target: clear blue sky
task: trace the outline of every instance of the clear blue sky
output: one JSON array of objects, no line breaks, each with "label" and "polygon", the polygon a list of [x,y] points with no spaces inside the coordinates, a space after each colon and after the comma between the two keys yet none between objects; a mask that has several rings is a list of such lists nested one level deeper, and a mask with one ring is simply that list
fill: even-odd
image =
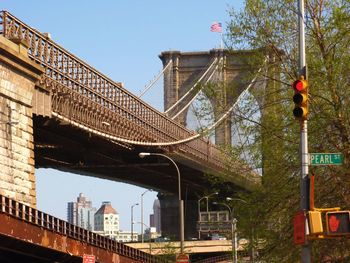
[{"label": "clear blue sky", "polygon": [[[228,11],[232,6],[236,9],[241,8],[243,0],[217,0],[213,1],[205,0],[178,0],[174,1],[160,0],[123,0],[30,0],[0,0],[1,10],[6,10],[30,26],[35,28],[41,32],[50,32],[53,40],[60,45],[115,81],[123,82],[126,89],[137,95],[151,79],[163,68],[158,56],[161,52],[170,50],[189,51],[206,51],[220,46],[220,34],[210,32],[210,25],[215,21],[221,22],[225,31],[229,16]],[[66,173],[48,169],[40,169],[36,171],[37,181],[37,193],[38,209],[66,220],[66,204],[70,201],[75,201],[79,193],[83,192],[93,203],[96,208],[100,207],[102,201],[111,201],[113,206],[120,215],[121,230],[130,230],[130,217],[131,205],[140,201],[140,197],[145,189],[121,183]],[[157,108],[162,109],[163,98],[161,86],[157,84],[144,99]],[[150,192],[144,195],[144,222],[149,226],[149,215],[152,211],[153,202],[156,198],[156,193]],[[136,223],[140,221],[140,206],[134,208],[134,219]],[[141,229],[139,224],[134,226],[135,231]]]}]

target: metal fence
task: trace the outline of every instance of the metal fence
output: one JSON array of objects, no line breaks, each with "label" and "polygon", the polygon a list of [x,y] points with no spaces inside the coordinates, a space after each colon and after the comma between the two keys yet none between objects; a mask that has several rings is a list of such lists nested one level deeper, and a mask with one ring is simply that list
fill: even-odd
[{"label": "metal fence", "polygon": [[45,213],[4,196],[0,194],[0,213],[2,213],[42,228],[79,241],[84,242],[90,245],[116,253],[120,255],[144,262],[164,263],[168,261],[163,259],[146,253],[111,239],[92,232]]}]

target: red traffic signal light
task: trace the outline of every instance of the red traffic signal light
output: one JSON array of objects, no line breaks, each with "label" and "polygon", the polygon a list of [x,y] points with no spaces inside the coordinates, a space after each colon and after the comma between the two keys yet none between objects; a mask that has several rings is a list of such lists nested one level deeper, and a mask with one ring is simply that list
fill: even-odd
[{"label": "red traffic signal light", "polygon": [[350,234],[350,211],[336,211],[332,212],[328,212],[326,213],[327,233],[329,235],[339,235]]},{"label": "red traffic signal light", "polygon": [[307,119],[308,111],[308,84],[307,80],[304,79],[304,76],[301,76],[298,80],[294,81],[292,87],[294,91],[293,101],[295,105],[293,112],[294,117],[301,120],[305,120]]},{"label": "red traffic signal light", "polygon": [[301,77],[301,78],[295,81],[294,81],[293,85],[293,89],[297,92],[301,92],[307,88],[308,86],[308,82],[303,78],[305,77]]}]

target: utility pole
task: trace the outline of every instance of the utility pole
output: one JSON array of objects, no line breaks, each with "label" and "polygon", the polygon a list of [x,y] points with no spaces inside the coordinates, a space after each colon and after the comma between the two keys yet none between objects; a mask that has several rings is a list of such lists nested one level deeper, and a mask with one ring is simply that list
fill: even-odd
[{"label": "utility pole", "polygon": [[[307,212],[309,209],[309,183],[308,179],[309,167],[308,148],[307,125],[307,118],[300,120],[300,141],[301,163],[301,169],[300,192],[300,206],[302,211]],[[299,67],[300,75],[302,75],[307,79],[306,65],[305,44],[305,23],[304,0],[299,0],[298,4],[299,10],[298,14],[299,34]],[[306,240],[306,244],[302,245],[301,252],[301,263],[311,263],[311,245]]]}]

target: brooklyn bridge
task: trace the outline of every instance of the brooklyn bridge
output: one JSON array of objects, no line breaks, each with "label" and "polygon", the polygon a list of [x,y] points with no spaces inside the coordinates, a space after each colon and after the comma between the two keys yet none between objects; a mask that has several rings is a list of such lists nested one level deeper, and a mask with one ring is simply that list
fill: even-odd
[{"label": "brooklyn bridge", "polygon": [[[259,88],[264,88],[264,81],[253,79],[247,84],[242,81],[247,75],[247,60],[255,52],[218,49],[202,52],[165,51],[159,55],[163,63],[164,99],[165,112],[158,111],[124,88],[121,82],[115,82],[56,43],[48,36],[27,25],[4,10],[1,14],[0,59],[0,101],[2,126],[0,131],[1,137],[1,204],[0,215],[4,223],[0,229],[1,250],[22,260],[34,250],[37,256],[44,259],[52,249],[58,260],[71,257],[71,262],[75,262],[85,254],[96,254],[96,262],[128,262],[155,261],[152,256],[61,221],[36,209],[35,168],[51,168],[74,173],[128,183],[157,190],[160,194],[164,232],[178,236],[178,211],[177,192],[181,188],[180,197],[186,195],[185,239],[196,236],[197,200],[213,183],[212,177],[228,185],[233,192],[252,191],[261,182],[261,176],[242,159],[233,157],[223,150],[223,145],[232,143],[230,115],[235,108],[228,106],[222,116],[215,116],[213,123],[203,131],[195,131],[188,128],[187,116],[190,106],[206,84],[219,81],[227,84],[217,90],[226,105],[235,105],[245,91],[259,82]],[[176,162],[181,173],[181,182],[172,164],[161,155],[165,155]],[[236,82],[234,95],[224,94],[232,82]],[[141,152],[156,153],[148,158],[139,158]],[[213,111],[220,107],[220,102],[212,100]],[[205,136],[211,130],[214,140]],[[68,251],[69,246],[75,248]]]}]

